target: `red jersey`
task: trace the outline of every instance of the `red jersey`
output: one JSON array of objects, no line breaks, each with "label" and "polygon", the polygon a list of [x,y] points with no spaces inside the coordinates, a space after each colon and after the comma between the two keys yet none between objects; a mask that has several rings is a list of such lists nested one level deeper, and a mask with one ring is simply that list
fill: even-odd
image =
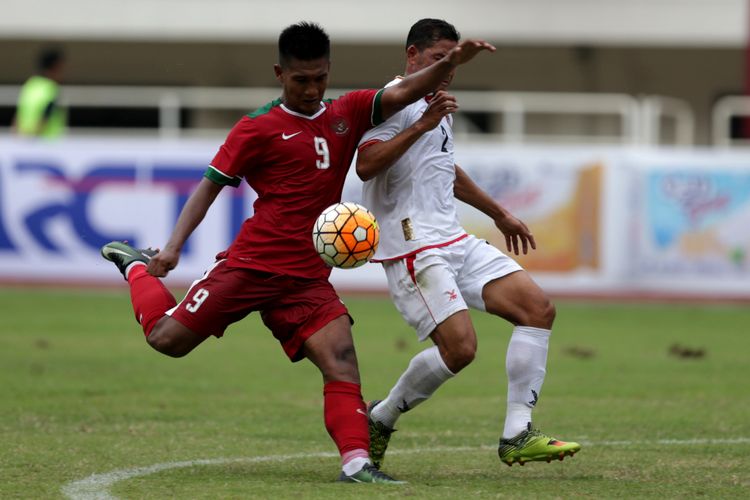
[{"label": "red jersey", "polygon": [[349,93],[336,100],[325,100],[316,115],[308,116],[287,109],[279,99],[244,117],[234,126],[204,175],[217,184],[239,186],[243,177],[258,195],[254,205],[254,214],[244,222],[239,233],[231,245],[219,258],[228,258],[228,265],[306,278],[327,278],[331,270],[317,254],[312,241],[312,231],[315,220],[324,209],[340,200],[344,182],[359,141],[366,130],[381,122],[380,90],[362,90]]}]

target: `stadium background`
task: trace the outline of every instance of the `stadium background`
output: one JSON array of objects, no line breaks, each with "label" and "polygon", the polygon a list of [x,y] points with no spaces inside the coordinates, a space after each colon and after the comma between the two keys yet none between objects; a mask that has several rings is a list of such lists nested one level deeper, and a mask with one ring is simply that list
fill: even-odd
[{"label": "stadium background", "polygon": [[[105,2],[12,2],[0,21],[0,125],[9,126],[19,85],[33,70],[37,50],[54,45],[65,49],[68,62],[62,100],[68,106],[71,127],[67,138],[53,143],[19,141],[3,133],[0,154],[0,281],[115,282],[95,251],[106,239],[126,239],[140,245],[162,245],[182,203],[233,121],[279,94],[272,74],[278,30],[297,19],[322,21],[334,40],[330,98],[349,88],[377,87],[402,70],[403,38],[413,20],[436,14],[453,21],[465,36],[484,37],[498,45],[498,52],[460,70],[454,86],[463,110],[457,117],[457,158],[490,192],[533,227],[541,250],[521,261],[552,293],[705,294],[726,297],[749,296],[750,158],[742,147],[748,16],[746,2],[740,0],[511,2],[505,1],[380,3],[372,9],[341,2],[180,2],[132,2],[115,10]],[[197,232],[172,282],[186,284],[227,244],[240,221],[248,215],[253,194],[245,189],[224,198],[211,213],[213,223]],[[384,289],[384,280],[376,265],[351,273],[335,272],[334,279],[343,289]],[[464,207],[462,215],[469,229],[499,245],[498,236],[486,220]],[[357,199],[357,179],[351,179],[345,198]],[[127,205],[132,213],[108,208]]]},{"label": "stadium background", "polygon": [[[402,70],[404,34],[413,21],[428,15],[452,20],[465,36],[485,37],[499,46],[459,72],[455,88],[463,107],[456,119],[458,159],[486,189],[530,224],[541,247],[523,263],[554,297],[558,311],[542,400],[534,424],[585,446],[572,461],[508,468],[497,463],[496,444],[505,406],[504,354],[512,326],[487,314],[472,315],[481,341],[476,360],[419,410],[403,419],[389,451],[387,469],[411,484],[392,492],[381,488],[367,494],[379,498],[561,498],[748,498],[749,390],[747,379],[750,282],[746,257],[750,239],[750,161],[740,117],[746,110],[748,12],[746,0],[606,0],[382,1],[375,4],[337,1],[67,0],[3,0],[0,9],[0,353],[0,498],[361,498],[363,490],[334,483],[339,460],[321,422],[320,378],[310,363],[289,364],[256,314],[234,325],[220,341],[211,339],[185,359],[170,360],[145,346],[120,275],[97,253],[100,242],[117,236],[145,245],[163,245],[182,203],[236,117],[279,95],[272,76],[276,36],[284,26],[305,18],[323,23],[333,38],[332,98],[345,88],[380,85]],[[354,294],[359,288],[382,289],[378,265],[336,274],[352,316],[365,399],[382,398],[414,354],[423,348],[384,295]],[[66,137],[54,142],[20,140],[10,135],[9,126],[19,85],[32,73],[38,49],[61,45],[69,56],[64,91],[72,125]],[[219,200],[168,282],[176,292],[202,272],[248,212],[254,194],[244,188]],[[491,239],[498,237],[474,211],[463,211],[465,225]],[[691,298],[686,305],[662,300]],[[354,181],[345,196],[357,196]]]}]

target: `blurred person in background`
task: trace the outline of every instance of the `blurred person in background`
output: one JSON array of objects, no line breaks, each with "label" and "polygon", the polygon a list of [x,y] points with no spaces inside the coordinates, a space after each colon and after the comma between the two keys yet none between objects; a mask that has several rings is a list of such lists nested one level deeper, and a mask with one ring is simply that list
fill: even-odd
[{"label": "blurred person in background", "polygon": [[41,137],[49,139],[60,137],[65,131],[67,116],[66,111],[59,105],[60,85],[62,81],[65,67],[65,54],[60,48],[50,48],[42,51],[39,55],[37,63],[37,69],[38,73],[30,77],[22,86],[18,99],[16,113],[12,127],[17,135],[31,137]]},{"label": "blurred person in background", "polygon": [[[459,109],[455,97],[445,92],[454,77],[453,71],[434,89],[435,93],[417,101],[365,134],[359,146],[356,168],[358,176],[364,181],[362,202],[375,214],[381,229],[381,239],[375,258],[383,264],[393,302],[406,321],[415,329],[420,342],[430,338],[435,345],[415,355],[384,401],[373,400],[368,408],[371,443],[370,455],[376,467],[381,465],[396,422],[401,415],[428,399],[440,386],[473,361],[478,340],[467,308],[485,311],[509,321],[515,326],[507,349],[506,370],[508,381],[506,416],[498,452],[501,460],[507,464],[564,458],[580,450],[580,444],[561,442],[531,427],[531,417],[545,377],[548,343],[556,311],[543,291],[515,260],[461,228],[455,205],[455,197],[488,215],[505,237],[508,251],[518,254],[535,248],[535,240],[528,227],[480,189],[454,161],[451,113]],[[422,19],[412,26],[406,40],[406,76],[434,65],[459,44],[459,34],[451,24],[439,19]],[[399,76],[385,87],[399,84]]]},{"label": "blurred person in background", "polygon": [[[134,312],[151,347],[169,356],[183,357],[212,335],[222,337],[225,328],[257,310],[292,362],[307,358],[320,370],[323,379],[324,423],[341,456],[340,482],[399,483],[373,466],[369,458],[368,424],[348,311],[328,280],[331,270],[317,254],[311,236],[314,221],[325,208],[341,200],[343,184],[363,132],[429,93],[458,65],[467,62],[483,50],[495,51],[489,43],[467,40],[446,53],[443,60],[389,88],[353,91],[337,99],[324,99],[330,68],[329,37],[319,25],[304,22],[287,27],[278,38],[279,60],[273,69],[282,88],[281,97],[241,119],[233,128],[183,208],[166,246],[160,251],[138,249],[117,241],[103,246],[102,256],[115,264],[129,284]],[[239,187],[243,179],[258,193],[253,216],[246,220],[230,248],[218,255],[217,260],[201,279],[196,281],[179,304],[159,279],[177,266],[183,245],[202,220],[224,186]]]}]

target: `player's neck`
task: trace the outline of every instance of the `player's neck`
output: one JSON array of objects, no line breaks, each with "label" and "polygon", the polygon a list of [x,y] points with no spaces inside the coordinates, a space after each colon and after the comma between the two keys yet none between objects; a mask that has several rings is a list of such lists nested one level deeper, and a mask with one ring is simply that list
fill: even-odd
[{"label": "player's neck", "polygon": [[316,115],[325,107],[322,101],[319,101],[314,109],[306,109],[301,107],[295,106],[290,104],[286,98],[282,94],[281,101],[284,108],[296,114],[312,117]]}]

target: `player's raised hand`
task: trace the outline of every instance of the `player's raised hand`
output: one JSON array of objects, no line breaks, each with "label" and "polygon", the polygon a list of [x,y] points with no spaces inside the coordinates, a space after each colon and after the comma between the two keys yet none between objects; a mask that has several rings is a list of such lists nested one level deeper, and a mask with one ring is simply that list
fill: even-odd
[{"label": "player's raised hand", "polygon": [[495,224],[505,237],[507,250],[514,253],[516,255],[520,255],[520,250],[524,255],[528,253],[530,247],[535,250],[536,246],[534,237],[527,226],[520,220],[506,212],[501,218],[495,219]]},{"label": "player's raised hand", "polygon": [[148,273],[156,277],[165,277],[173,269],[177,266],[179,259],[179,252],[166,248],[161,250],[149,261],[147,269]]},{"label": "player's raised hand", "polygon": [[434,129],[440,122],[443,117],[458,110],[458,105],[455,96],[441,90],[436,93],[432,98],[427,108],[418,121],[423,127],[425,131]]},{"label": "player's raised hand", "polygon": [[450,63],[456,66],[469,62],[472,59],[479,53],[484,50],[491,52],[495,52],[496,48],[491,44],[482,40],[465,40],[460,43],[449,52],[447,56]]}]

